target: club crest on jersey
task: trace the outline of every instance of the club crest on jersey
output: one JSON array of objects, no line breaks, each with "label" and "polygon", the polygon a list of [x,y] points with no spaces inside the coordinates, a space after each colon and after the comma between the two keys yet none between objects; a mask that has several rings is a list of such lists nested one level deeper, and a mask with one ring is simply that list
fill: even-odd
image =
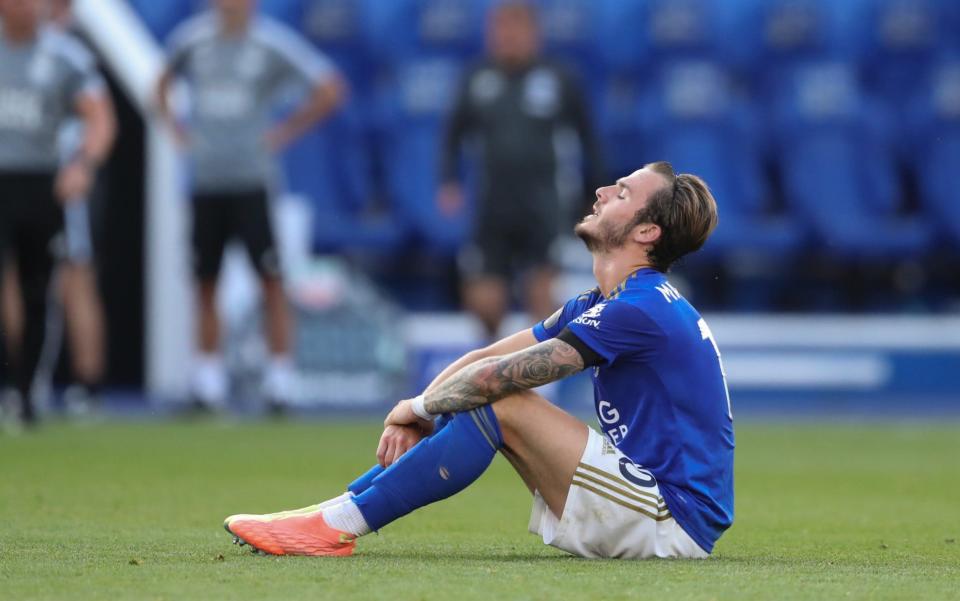
[{"label": "club crest on jersey", "polygon": [[592,307],[583,313],[573,321],[573,323],[593,327],[598,329],[601,323],[599,319],[600,315],[607,303],[603,302]]}]

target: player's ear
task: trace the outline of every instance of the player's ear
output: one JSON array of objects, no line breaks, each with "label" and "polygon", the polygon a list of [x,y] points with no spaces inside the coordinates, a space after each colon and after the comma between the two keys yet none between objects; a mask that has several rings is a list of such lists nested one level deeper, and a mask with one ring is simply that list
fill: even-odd
[{"label": "player's ear", "polygon": [[661,230],[660,226],[652,223],[643,223],[636,226],[631,234],[634,242],[641,244],[652,244],[660,238],[661,234]]}]

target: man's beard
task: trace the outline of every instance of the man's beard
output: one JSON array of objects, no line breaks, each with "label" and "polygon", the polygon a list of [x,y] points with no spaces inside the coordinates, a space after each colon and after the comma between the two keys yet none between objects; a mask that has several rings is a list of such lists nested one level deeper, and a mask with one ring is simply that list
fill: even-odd
[{"label": "man's beard", "polygon": [[596,254],[603,254],[624,246],[631,230],[633,226],[625,226],[618,228],[610,223],[600,223],[598,232],[589,231],[587,225],[587,221],[582,221],[574,227],[574,232],[584,243],[589,252]]}]

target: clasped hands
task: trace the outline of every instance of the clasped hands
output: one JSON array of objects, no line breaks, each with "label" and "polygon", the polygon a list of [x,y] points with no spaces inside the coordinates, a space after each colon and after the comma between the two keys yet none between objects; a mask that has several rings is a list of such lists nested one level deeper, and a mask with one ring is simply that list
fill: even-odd
[{"label": "clasped hands", "polygon": [[381,436],[376,453],[379,464],[383,467],[388,467],[398,460],[401,456],[414,446],[423,438],[431,434],[434,426],[433,422],[421,419],[412,411],[410,398],[401,401],[393,408],[384,421],[384,430]]}]

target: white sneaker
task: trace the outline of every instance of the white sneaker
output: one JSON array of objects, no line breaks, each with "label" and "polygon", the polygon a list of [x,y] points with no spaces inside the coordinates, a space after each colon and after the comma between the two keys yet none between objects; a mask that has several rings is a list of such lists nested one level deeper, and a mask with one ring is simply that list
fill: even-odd
[{"label": "white sneaker", "polygon": [[269,406],[279,407],[290,406],[295,400],[295,385],[296,375],[292,361],[287,357],[271,359],[264,374],[263,387],[263,394]]},{"label": "white sneaker", "polygon": [[221,359],[215,355],[200,355],[196,361],[191,384],[191,392],[194,402],[207,408],[217,410],[226,409],[229,384],[226,370]]}]

